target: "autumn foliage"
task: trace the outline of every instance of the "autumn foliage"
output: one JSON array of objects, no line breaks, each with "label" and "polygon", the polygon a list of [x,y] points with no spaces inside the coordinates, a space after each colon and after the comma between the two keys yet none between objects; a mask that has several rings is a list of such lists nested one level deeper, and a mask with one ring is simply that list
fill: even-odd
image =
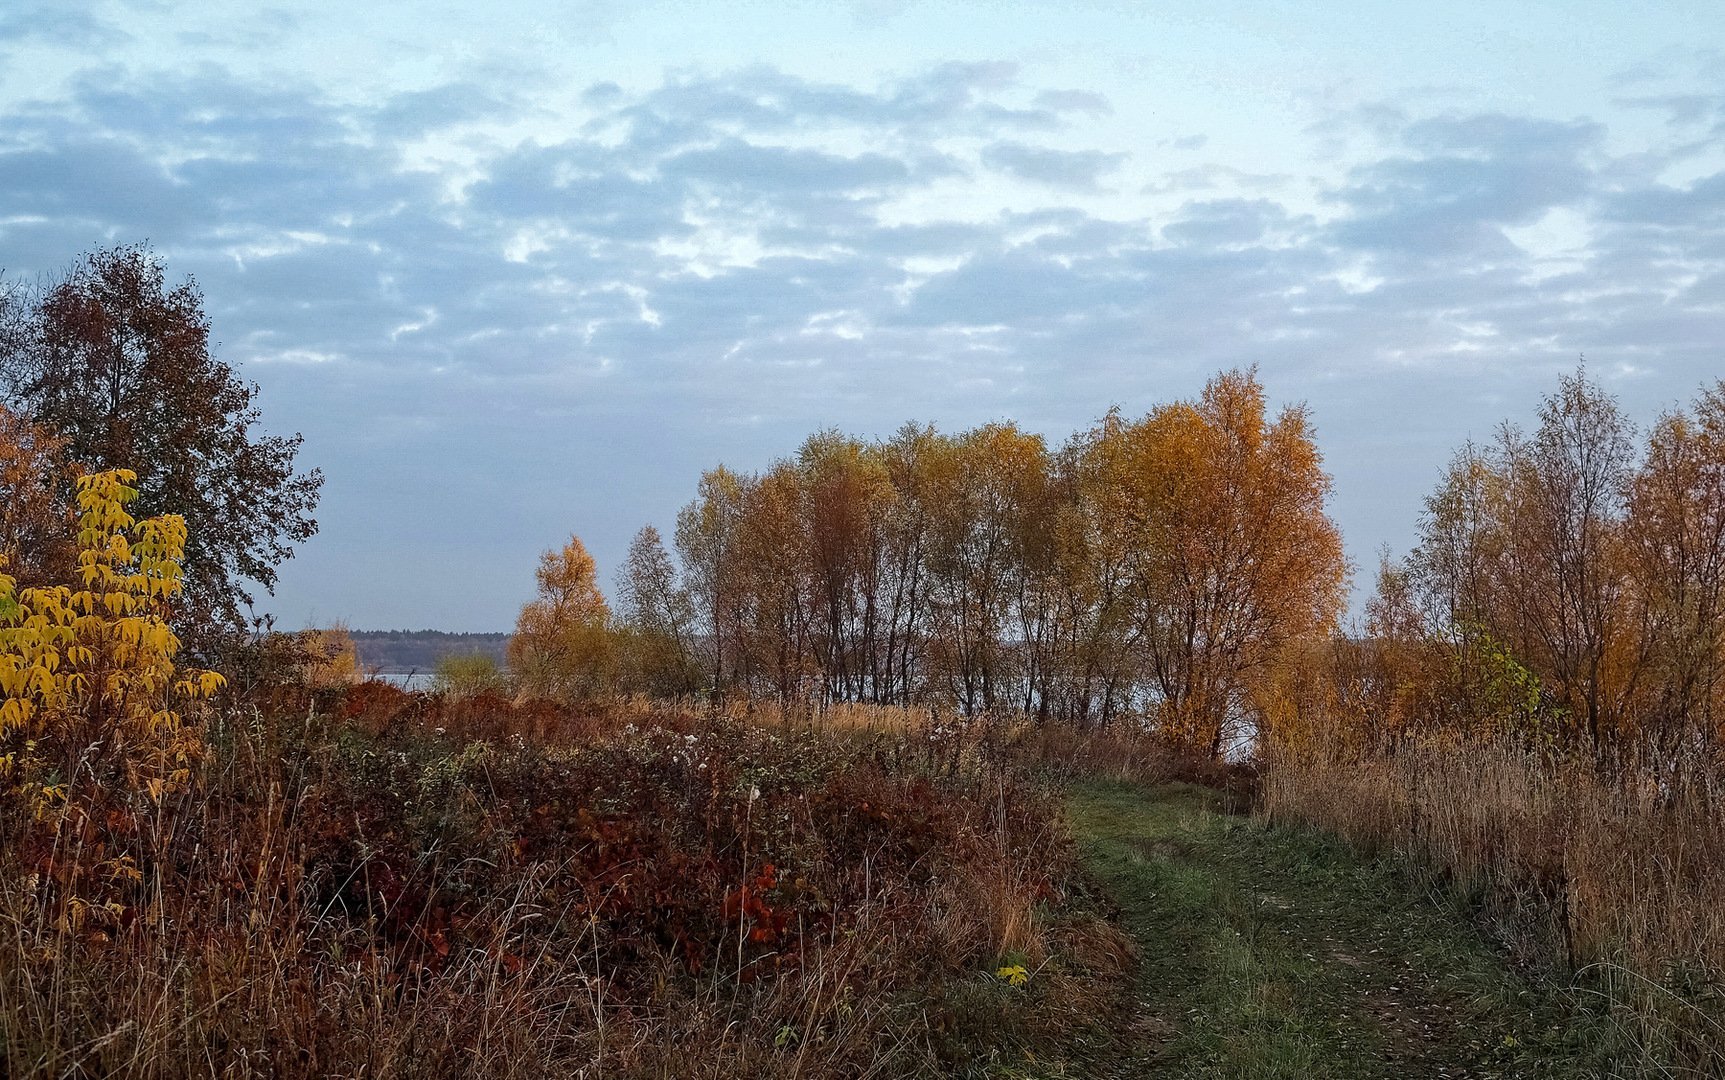
[{"label": "autumn foliage", "polygon": [[596,583],[595,563],[578,538],[572,537],[561,550],[544,552],[537,569],[538,597],[523,607],[508,648],[509,664],[522,688],[532,695],[568,702],[593,699],[607,687],[611,661],[611,612]]},{"label": "autumn foliage", "polygon": [[[1345,568],[1339,535],[1324,511],[1330,487],[1303,407],[1270,416],[1256,376],[1236,371],[1214,378],[1197,400],[1158,407],[1136,422],[1114,413],[1057,449],[1011,423],[996,423],[954,436],[910,424],[885,441],[866,442],[829,431],[810,437],[794,455],[756,476],[712,469],[677,520],[678,572],[652,529],[638,536],[623,576],[624,618],[613,624],[623,689],[743,695],[813,708],[837,702],[930,706],[971,714],[1002,711],[1095,728],[1125,721],[1214,755],[1255,728],[1265,714],[1264,688],[1290,648],[1333,627],[1343,599]],[[596,629],[608,621],[583,552],[574,545],[542,563],[540,598],[524,610],[515,648],[524,682],[538,690],[596,689],[602,664]]]},{"label": "autumn foliage", "polygon": [[[124,509],[136,496],[130,472],[119,470],[78,477],[76,498],[79,510],[77,581],[20,590],[0,568],[0,791],[10,815],[23,811],[22,826],[4,830],[12,842],[35,855],[38,870],[60,890],[55,899],[64,921],[76,926],[90,905],[91,876],[135,874],[125,842],[141,811],[188,785],[203,745],[196,726],[185,722],[181,711],[210,697],[224,682],[219,674],[176,669],[179,642],[168,622],[169,608],[180,592],[186,526],[175,516],[135,520]],[[122,906],[110,901],[95,910],[117,915]]]},{"label": "autumn foliage", "polygon": [[18,587],[27,588],[68,577],[75,560],[75,514],[68,483],[69,463],[65,461],[65,441],[47,428],[0,404],[0,511],[0,555]]},{"label": "autumn foliage", "polygon": [[[161,1075],[315,1076],[545,1076],[600,1068],[615,1076],[770,1076],[942,1075],[981,1067],[1019,1040],[1061,1039],[1097,1020],[1123,989],[1129,955],[1120,933],[1085,908],[1051,793],[1023,781],[975,739],[943,735],[938,750],[903,718],[876,734],[834,732],[675,709],[614,705],[588,710],[480,696],[455,701],[365,682],[335,697],[333,711],[225,712],[213,721],[191,785],[163,797],[164,828],[127,897],[143,915],[115,927],[113,940],[69,936],[36,919],[18,848],[0,848],[0,1000],[0,1065],[28,1076],[45,1060],[111,1076],[144,1059]],[[1017,987],[992,974],[1005,963],[1034,972]]]},{"label": "autumn foliage", "polygon": [[1482,905],[1490,922],[1526,963],[1552,970],[1610,1008],[1626,1064],[1648,1075],[1719,1075],[1725,994],[1725,839],[1717,815],[1725,774],[1725,383],[1704,390],[1689,408],[1667,412],[1641,439],[1614,399],[1579,371],[1544,399],[1530,433],[1505,424],[1490,443],[1461,448],[1426,501],[1418,545],[1402,562],[1385,561],[1359,633],[1308,644],[1281,679],[1271,737],[1262,748],[1264,809],[1279,817],[1310,822],[1372,847],[1393,847]]},{"label": "autumn foliage", "polygon": [[[223,637],[243,630],[251,583],[273,590],[278,565],[317,530],[313,515],[322,481],[321,473],[294,470],[301,439],[262,434],[255,387],[211,351],[212,328],[195,281],[169,285],[162,260],[145,245],[118,245],[87,253],[59,278],[31,288],[0,278],[0,393],[6,406],[52,434],[67,459],[93,471],[127,468],[143,514],[180,516],[188,525],[177,614],[181,635],[207,655],[232,642]],[[11,428],[0,422],[0,462]]]},{"label": "autumn foliage", "polygon": [[1306,691],[1323,695],[1300,705],[1312,725],[1367,745],[1380,746],[1411,735],[1503,736],[1605,757],[1651,749],[1680,757],[1718,746],[1725,717],[1725,383],[1703,392],[1691,407],[1661,416],[1642,444],[1616,402],[1578,372],[1544,401],[1531,434],[1505,424],[1491,444],[1460,449],[1425,505],[1419,544],[1403,562],[1383,565],[1363,634],[1318,649],[1325,675],[1305,682]]}]

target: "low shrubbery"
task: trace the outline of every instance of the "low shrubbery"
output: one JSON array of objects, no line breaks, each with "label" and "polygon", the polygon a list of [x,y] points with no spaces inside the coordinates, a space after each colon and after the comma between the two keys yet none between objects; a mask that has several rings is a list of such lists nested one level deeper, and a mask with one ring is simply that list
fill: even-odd
[{"label": "low shrubbery", "polygon": [[455,703],[374,684],[313,696],[327,707],[291,713],[231,705],[205,732],[209,751],[193,786],[150,807],[133,851],[140,878],[125,885],[122,917],[103,935],[61,932],[47,917],[14,851],[0,855],[0,1056],[9,1075],[493,1075],[896,1075],[963,1070],[1032,1045],[1042,1052],[1107,1007],[1129,956],[1117,931],[1071,904],[1072,852],[1051,797],[970,747],[934,767],[917,731],[825,731],[629,705],[586,712],[514,704],[481,694]]}]

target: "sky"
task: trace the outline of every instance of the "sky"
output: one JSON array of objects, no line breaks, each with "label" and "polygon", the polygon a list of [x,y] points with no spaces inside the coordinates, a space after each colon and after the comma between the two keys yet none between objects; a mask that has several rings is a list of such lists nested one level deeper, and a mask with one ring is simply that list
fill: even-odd
[{"label": "sky", "polygon": [[761,469],[829,426],[869,438],[916,419],[950,431],[1008,418],[1059,443],[1117,405],[1130,416],[1197,393],[1218,370],[1256,365],[1272,401],[1311,409],[1359,589],[1368,588],[1381,548],[1400,554],[1416,541],[1421,503],[1457,446],[1523,423],[1579,359],[1642,426],[1725,375],[1725,13],[1715,1],[1452,3],[1325,2],[798,2],[180,3],[169,0],[0,1],[0,268],[13,279],[55,274],[97,246],[148,241],[174,280],[196,278],[223,358],[257,385],[265,430],[305,435],[300,461],[326,473],[319,532],[284,568],[269,609],[283,626],[506,630],[532,592],[537,554],[579,534],[610,581],[634,532],[649,522],[668,534],[704,468]]}]

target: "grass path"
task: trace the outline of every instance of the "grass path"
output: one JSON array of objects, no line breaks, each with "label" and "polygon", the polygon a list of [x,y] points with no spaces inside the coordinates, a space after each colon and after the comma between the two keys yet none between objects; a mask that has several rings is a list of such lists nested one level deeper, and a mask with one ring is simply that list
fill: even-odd
[{"label": "grass path", "polygon": [[1569,1021],[1560,1003],[1521,981],[1455,908],[1411,891],[1393,865],[1358,858],[1335,842],[1306,830],[1273,827],[1224,812],[1218,793],[1190,786],[1093,783],[1070,793],[1070,812],[1089,870],[1110,895],[1143,953],[1130,1018],[1111,1038],[1107,1058],[1086,1066],[1095,1077],[1398,1077],[1578,1077],[1610,1074],[1591,1056],[1592,1024]]}]

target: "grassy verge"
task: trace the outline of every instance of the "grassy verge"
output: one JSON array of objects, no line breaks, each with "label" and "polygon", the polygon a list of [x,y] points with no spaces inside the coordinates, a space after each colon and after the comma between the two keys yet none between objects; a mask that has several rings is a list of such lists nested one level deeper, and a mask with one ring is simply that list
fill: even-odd
[{"label": "grassy verge", "polygon": [[1394,852],[1414,872],[1409,876],[1474,904],[1487,931],[1524,966],[1591,998],[1608,1011],[1625,1072],[1654,1076],[1725,1076],[1725,822],[1718,810],[1725,791],[1725,768],[1705,754],[1658,756],[1629,748],[1607,760],[1571,757],[1505,740],[1433,740],[1407,740],[1392,754],[1342,752],[1320,744],[1274,744],[1263,778],[1261,810],[1276,820],[1320,828],[1367,852]]},{"label": "grassy verge", "polygon": [[1121,907],[1122,921],[1142,947],[1133,1023],[1118,1030],[1111,1051],[1092,1066],[1093,1076],[1286,1077],[1565,1077],[1613,1074],[1615,1066],[1602,1052],[1597,1022],[1522,981],[1455,907],[1408,889],[1405,876],[1389,861],[1359,859],[1337,841],[1310,830],[1272,826],[1225,813],[1218,794],[1189,785],[1075,784],[1068,801],[1084,862]]}]

